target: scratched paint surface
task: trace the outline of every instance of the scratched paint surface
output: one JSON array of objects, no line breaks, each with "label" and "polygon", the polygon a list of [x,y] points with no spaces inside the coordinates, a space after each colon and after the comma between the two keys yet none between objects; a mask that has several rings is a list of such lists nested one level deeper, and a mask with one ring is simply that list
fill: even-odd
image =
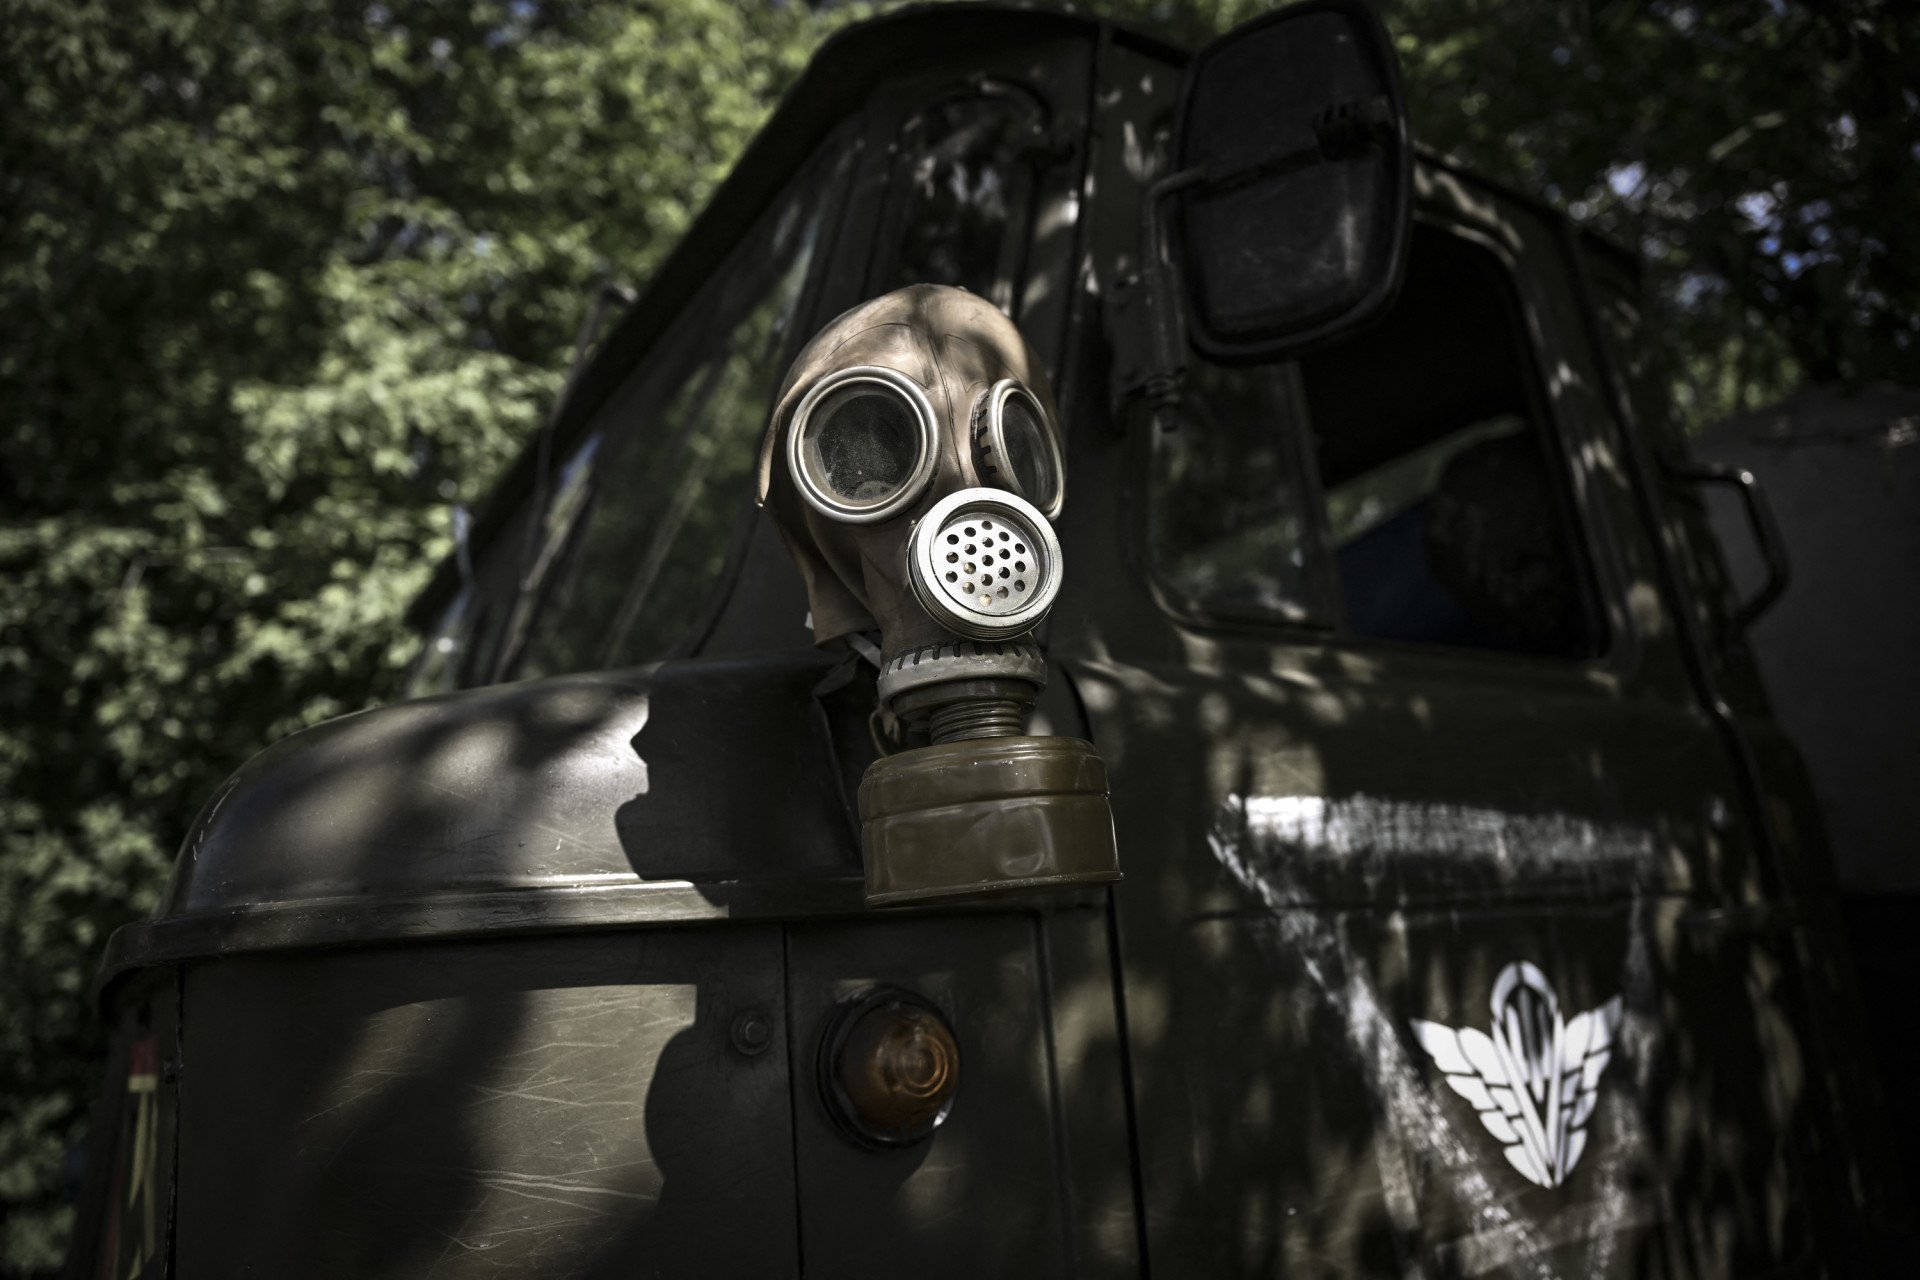
[{"label": "scratched paint surface", "polygon": [[[1429,805],[1229,796],[1205,839],[1209,853],[1260,909],[1195,921],[1184,932],[1173,1001],[1213,1006],[1187,1091],[1194,1132],[1186,1175],[1203,1185],[1239,1185],[1244,1203],[1218,1226],[1241,1240],[1240,1270],[1257,1271],[1274,1258],[1309,1274],[1348,1264],[1426,1274],[1557,1276],[1637,1275],[1660,1265],[1704,1275],[1741,1275],[1809,1248],[1793,1153],[1778,1140],[1806,1108],[1794,1030],[1781,1008],[1778,972],[1741,941],[1686,927],[1683,901],[1650,897],[1594,905],[1588,912],[1332,911],[1303,907],[1317,862],[1387,849],[1441,858],[1471,845],[1481,857],[1560,858],[1647,846],[1643,836],[1566,817],[1469,812],[1453,824]],[[1619,1061],[1600,1082],[1585,1159],[1555,1188],[1530,1185],[1418,1046],[1417,1018],[1482,1019],[1499,970],[1519,957],[1552,968],[1572,1004],[1585,1009],[1620,998]],[[1751,1071],[1717,1072],[1715,1062],[1769,1063],[1757,1089]],[[1313,1175],[1300,1181],[1255,1170],[1297,1161]],[[1724,1018],[1707,1031],[1702,1010]]]},{"label": "scratched paint surface", "polygon": [[1228,796],[1215,819],[1214,831],[1244,829],[1239,855],[1263,864],[1283,859],[1292,865],[1290,874],[1270,879],[1263,896],[1271,905],[1312,903],[1316,879],[1359,872],[1372,885],[1411,878],[1424,871],[1460,881],[1477,874],[1482,882],[1542,886],[1575,872],[1589,886],[1630,887],[1654,865],[1659,843],[1651,829],[1631,824],[1598,822],[1564,814],[1526,814],[1468,805],[1418,802],[1361,794],[1339,797],[1253,794]]},{"label": "scratched paint surface", "polygon": [[[1659,705],[1641,725],[1581,687],[1504,692],[1431,682],[1407,656],[1405,674],[1353,661],[1283,678],[1104,663],[1076,669],[1099,747],[1109,761],[1126,884],[1116,894],[1126,946],[1126,989],[1148,1242],[1154,1275],[1493,1275],[1519,1277],[1742,1276],[1802,1264],[1813,1251],[1812,1188],[1798,1134],[1813,1130],[1817,1097],[1800,1065],[1807,1052],[1771,938],[1731,926],[1719,902],[1750,898],[1750,858],[1703,820],[1698,778],[1643,745],[1686,722]],[[1531,1180],[1419,1041],[1415,1023],[1486,1029],[1498,976],[1520,961],[1535,966],[1568,1014],[1619,1008],[1616,1038],[1594,1087],[1579,1158],[1553,1177]]]},{"label": "scratched paint surface", "polygon": [[333,956],[233,962],[192,976],[187,997],[202,1044],[215,1045],[183,1089],[183,1112],[201,1139],[182,1153],[180,1247],[183,1274],[391,1277],[628,1274],[645,1258],[709,1256],[724,1274],[779,1275],[793,1264],[794,1217],[785,1054],[742,1054],[730,1032],[742,1014],[763,1018],[776,1045],[784,1038],[778,930],[732,931],[422,947]]},{"label": "scratched paint surface", "polygon": [[[1385,1141],[1376,1157],[1386,1212],[1397,1234],[1410,1239],[1455,1234],[1433,1254],[1464,1275],[1496,1271],[1537,1277],[1608,1275],[1621,1231],[1650,1222],[1658,1210],[1633,1194],[1644,1137],[1632,1107],[1617,1104],[1594,1123],[1603,1137],[1585,1194],[1573,1205],[1554,1205],[1551,1221],[1541,1222],[1523,1206],[1528,1197],[1502,1166],[1500,1148],[1474,1123],[1472,1111],[1448,1106],[1437,1073],[1423,1071],[1407,1028],[1387,1012],[1369,962],[1357,950],[1355,921],[1292,907],[1303,898],[1296,878],[1302,860],[1373,853],[1431,857],[1475,856],[1519,863],[1592,857],[1645,858],[1652,844],[1644,832],[1589,823],[1563,815],[1509,815],[1490,810],[1349,798],[1235,796],[1221,805],[1207,844],[1222,866],[1273,913],[1254,933],[1270,967],[1305,979],[1331,1010],[1372,1094],[1381,1104]],[[1645,929],[1630,924],[1621,975],[1646,1003]],[[1400,916],[1388,925],[1403,940],[1422,923]],[[1650,1027],[1633,1036],[1643,1047]]]}]

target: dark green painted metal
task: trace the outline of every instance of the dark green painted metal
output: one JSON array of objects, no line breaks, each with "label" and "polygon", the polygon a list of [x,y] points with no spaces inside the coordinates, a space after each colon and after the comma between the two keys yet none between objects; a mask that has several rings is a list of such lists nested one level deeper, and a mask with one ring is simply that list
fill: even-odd
[{"label": "dark green painted metal", "polygon": [[[1147,1260],[1156,1276],[1295,1273],[1728,1274],[1850,1264],[1855,1245],[1888,1225],[1859,1083],[1815,1065],[1848,1058],[1848,1033],[1795,980],[1815,927],[1771,879],[1734,760],[1698,698],[1671,614],[1680,608],[1622,459],[1624,423],[1613,413],[1556,227],[1560,221],[1458,172],[1426,165],[1419,174],[1421,216],[1489,246],[1513,276],[1614,642],[1599,661],[1568,663],[1346,639],[1299,627],[1204,626],[1171,619],[1137,572],[1093,572],[1068,581],[1050,647],[1083,698],[1110,770],[1126,885],[1116,896]],[[1562,1188],[1524,1183],[1411,1041],[1411,1018],[1483,1027],[1495,973],[1518,957],[1551,970],[1568,1014],[1623,994],[1631,1044],[1602,1085],[1596,1145]],[[1075,493],[1061,536],[1071,550],[1140,538],[1143,440],[1070,380]],[[1108,149],[1099,162],[1092,256],[1103,289],[1130,269],[1136,204],[1154,168]],[[1104,79],[1104,137],[1170,110],[1175,77],[1122,49]]]},{"label": "dark green painted metal", "polygon": [[[996,787],[1080,812],[1089,850],[1094,797],[1109,788],[1124,885],[872,913],[862,901],[860,826],[938,813],[952,780],[873,746],[871,669],[804,650],[803,593],[768,523],[754,527],[703,654],[657,667],[488,688],[350,717],[293,737],[250,763],[201,815],[156,919],[116,934],[101,979],[121,1036],[177,989],[180,1134],[174,1264],[181,1275],[789,1274],[1036,1275],[1866,1274],[1894,1192],[1877,1157],[1817,811],[1748,671],[1688,650],[1679,620],[1704,618],[1718,589],[1703,527],[1651,502],[1628,459],[1629,432],[1659,443],[1658,408],[1614,395],[1560,216],[1439,162],[1418,165],[1419,216],[1496,254],[1512,277],[1610,643],[1596,660],[1561,661],[1353,639],[1325,629],[1176,617],[1143,570],[1147,444],[1136,423],[1110,418],[1101,301],[1137,266],[1139,205],[1181,77],[1176,54],[1073,17],[973,13],[896,17],[841,42],[815,68],[585,379],[559,435],[575,434],[822,136],[848,126],[865,141],[810,324],[870,295],[897,125],[920,105],[992,75],[1039,95],[1067,140],[1017,286],[1064,415],[1070,498],[1058,527],[1070,570],[1042,642],[1053,668],[1031,731],[1055,743],[1090,738],[1108,765],[1102,782],[1063,754],[1004,766]],[[1484,1028],[1493,977],[1517,958],[1548,972],[1568,1014],[1623,997],[1622,1049],[1603,1077],[1588,1151],[1560,1187],[1523,1182],[1413,1039],[1411,1019]],[[950,1117],[924,1145],[881,1153],[850,1144],[822,1106],[811,1064],[836,1006],[882,983],[923,995],[950,1016],[967,1069]],[[1751,759],[1741,760],[1711,688],[1727,688]],[[922,890],[951,869],[908,859]],[[767,1028],[767,1049],[743,1051],[746,1026]],[[502,488],[503,528],[525,485]],[[871,809],[855,790],[878,760]]]},{"label": "dark green painted metal", "polygon": [[[270,946],[308,946],[422,935],[715,919],[852,906],[844,882],[859,875],[857,837],[843,796],[842,757],[872,751],[814,710],[813,691],[833,668],[831,659],[804,651],[761,658],[698,662],[483,688],[344,717],[286,738],[245,765],[210,802],[186,838],[164,904],[153,921],[124,930],[112,942],[104,978],[162,959]],[[721,804],[745,778],[755,780],[757,804]],[[845,762],[857,778],[864,753]]]},{"label": "dark green painted metal", "polygon": [[859,791],[868,905],[889,906],[958,896],[1111,883],[1119,880],[1105,764],[1089,742],[1072,738],[1015,736],[937,744],[882,758],[869,768]]},{"label": "dark green painted metal", "polygon": [[253,957],[191,968],[187,979],[188,1059],[181,1081],[178,1274],[205,1277],[464,1277],[641,1274],[664,1258],[700,1258],[707,1274],[773,1276],[797,1274],[791,1094],[785,1053],[742,1054],[730,1030],[743,1013],[763,1019],[777,1043],[786,1039],[781,929],[764,926],[528,940],[509,946],[476,943]]},{"label": "dark green painted metal", "polygon": [[[1081,1196],[1105,1175],[1055,1139],[1067,1113],[1081,1113],[1085,1120],[1116,1114],[1120,1101],[1112,1092],[1076,1091],[1060,1080],[1049,1051],[1054,1038],[1045,960],[1033,922],[1020,916],[997,915],[961,920],[878,919],[854,923],[795,923],[788,930],[789,1020],[795,1077],[809,1076],[795,1096],[793,1138],[800,1206],[802,1271],[810,1275],[997,1276],[1047,1278],[1075,1274],[1076,1238],[1093,1226],[1094,1202]],[[827,1110],[808,1069],[843,1000],[875,985],[898,987],[930,1000],[948,1017],[959,1042],[963,1078],[946,1121],[923,1144],[875,1151],[851,1143]],[[1051,916],[1063,932],[1081,938],[1100,927],[1098,911],[1073,911]]]}]

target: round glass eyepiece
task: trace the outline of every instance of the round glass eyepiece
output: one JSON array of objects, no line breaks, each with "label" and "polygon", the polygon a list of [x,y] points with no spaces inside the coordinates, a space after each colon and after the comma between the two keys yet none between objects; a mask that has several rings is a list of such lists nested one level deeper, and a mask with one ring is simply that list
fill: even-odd
[{"label": "round glass eyepiece", "polygon": [[989,483],[1018,494],[1034,504],[1050,520],[1058,516],[1062,503],[1061,475],[1063,468],[1056,437],[1040,404],[1028,389],[1010,378],[996,383],[987,393],[974,430],[975,470]]},{"label": "round glass eyepiece", "polygon": [[826,515],[858,524],[886,519],[912,501],[930,480],[936,463],[933,411],[921,389],[901,373],[878,367],[855,367],[838,372],[821,381],[799,404],[789,439],[788,462],[795,481],[805,499]]}]

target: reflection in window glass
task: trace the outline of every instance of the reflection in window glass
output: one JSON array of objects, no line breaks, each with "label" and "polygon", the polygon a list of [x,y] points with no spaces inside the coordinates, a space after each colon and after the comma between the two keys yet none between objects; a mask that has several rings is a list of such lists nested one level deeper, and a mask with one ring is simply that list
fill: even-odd
[{"label": "reflection in window glass", "polygon": [[1571,657],[1594,656],[1604,646],[1549,426],[1540,412],[1529,340],[1511,282],[1492,252],[1433,226],[1416,228],[1403,293],[1380,324],[1303,361],[1301,369],[1326,498],[1330,541],[1349,630],[1361,636]]},{"label": "reflection in window glass", "polygon": [[407,697],[421,697],[449,691],[460,686],[458,677],[467,644],[475,628],[472,613],[473,592],[470,586],[463,586],[441,613],[429,633],[407,682]]},{"label": "reflection in window glass", "polygon": [[528,547],[530,564],[516,586],[512,612],[506,626],[502,651],[510,654],[520,650],[539,598],[536,587],[545,582],[556,561],[570,543],[587,506],[593,467],[603,441],[603,432],[595,431],[566,461],[546,503],[544,516],[535,527]]},{"label": "reflection in window glass", "polygon": [[1044,131],[1041,106],[1020,90],[1006,90],[943,101],[916,116],[903,130],[893,204],[899,211],[898,255],[879,292],[922,282],[959,286],[990,300],[1011,315],[1028,238],[1035,181],[1035,144]]},{"label": "reflection in window glass", "polygon": [[823,228],[827,200],[840,186],[842,164],[820,166],[810,187],[774,211],[633,378],[645,403],[634,421],[609,424],[608,455],[594,473],[590,505],[542,597],[519,661],[517,675],[531,676],[656,660],[673,654],[695,638],[750,511],[753,469],[772,396],[798,334],[792,329]]},{"label": "reflection in window glass", "polygon": [[1277,365],[1229,368],[1207,364],[1196,358],[1190,362],[1183,416],[1173,426],[1155,426],[1153,483],[1150,488],[1149,538],[1157,580],[1181,612],[1227,619],[1305,620],[1308,610],[1306,520],[1311,508],[1302,496],[1296,462],[1302,426],[1287,367]]},{"label": "reflection in window glass", "polygon": [[[1596,656],[1606,644],[1556,445],[1539,405],[1531,346],[1511,281],[1492,253],[1457,235],[1424,225],[1416,228],[1403,293],[1381,322],[1294,365],[1224,369],[1189,361],[1186,423],[1156,438],[1149,515],[1154,568],[1161,586],[1182,611],[1227,620],[1314,621],[1319,594],[1315,566],[1330,566],[1347,632],[1365,637],[1572,657]],[[1292,444],[1311,425],[1322,505],[1293,466]]]},{"label": "reflection in window glass", "polygon": [[670,652],[678,636],[700,616],[732,550],[753,490],[752,475],[774,392],[784,370],[786,345],[818,231],[815,226],[777,287],[735,331],[725,353],[714,360],[662,415],[664,424],[679,431],[684,440],[677,466],[637,480],[673,481],[665,510],[610,631],[605,661],[610,665],[643,662]]},{"label": "reflection in window glass", "polygon": [[484,683],[492,678],[525,560],[528,531],[534,524],[530,510],[515,510],[483,547],[477,549],[470,543],[472,520],[463,506],[455,506],[451,514],[454,549],[451,564],[461,586],[433,621],[407,686],[408,696],[419,697]]},{"label": "reflection in window glass", "polygon": [[1438,488],[1448,462],[1471,446],[1485,440],[1516,435],[1526,430],[1524,421],[1509,415],[1466,429],[1388,461],[1337,486],[1327,494],[1329,544],[1336,553],[1429,500]]}]

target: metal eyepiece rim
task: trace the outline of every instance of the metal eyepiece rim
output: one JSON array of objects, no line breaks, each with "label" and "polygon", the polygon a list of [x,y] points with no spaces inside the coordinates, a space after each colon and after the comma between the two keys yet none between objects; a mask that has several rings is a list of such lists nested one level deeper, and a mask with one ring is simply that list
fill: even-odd
[{"label": "metal eyepiece rim", "polygon": [[984,482],[987,472],[985,455],[989,449],[995,458],[1004,459],[1008,457],[1004,426],[1004,405],[1016,393],[1027,401],[1042,426],[1042,435],[1052,468],[1053,493],[1043,507],[1038,496],[1024,492],[1010,464],[1003,463],[993,469],[997,483],[1035,505],[1049,521],[1058,518],[1064,502],[1065,468],[1056,424],[1035,395],[1023,384],[1012,377],[996,381],[982,396],[976,416],[973,439],[975,469]]},{"label": "metal eyepiece rim", "polygon": [[[924,390],[902,372],[882,366],[860,365],[837,370],[822,378],[799,402],[787,433],[786,450],[788,469],[801,496],[820,513],[845,523],[864,524],[883,522],[914,502],[931,481],[937,465],[938,432],[933,408]],[[914,413],[919,427],[919,451],[914,467],[904,483],[885,499],[873,504],[852,504],[824,490],[812,475],[803,458],[803,439],[813,411],[826,396],[850,383],[877,383],[904,397]]]},{"label": "metal eyepiece rim", "polygon": [[[1029,632],[1042,620],[1057,596],[1064,571],[1059,541],[1046,517],[1027,499],[1011,491],[979,487],[957,491],[942,499],[917,520],[910,538],[910,581],[916,598],[933,619],[956,633],[976,640],[1004,640]],[[959,510],[976,506],[995,516],[1029,526],[1036,553],[1036,585],[1027,603],[1007,613],[989,614],[959,603],[938,586],[937,539]]]}]

